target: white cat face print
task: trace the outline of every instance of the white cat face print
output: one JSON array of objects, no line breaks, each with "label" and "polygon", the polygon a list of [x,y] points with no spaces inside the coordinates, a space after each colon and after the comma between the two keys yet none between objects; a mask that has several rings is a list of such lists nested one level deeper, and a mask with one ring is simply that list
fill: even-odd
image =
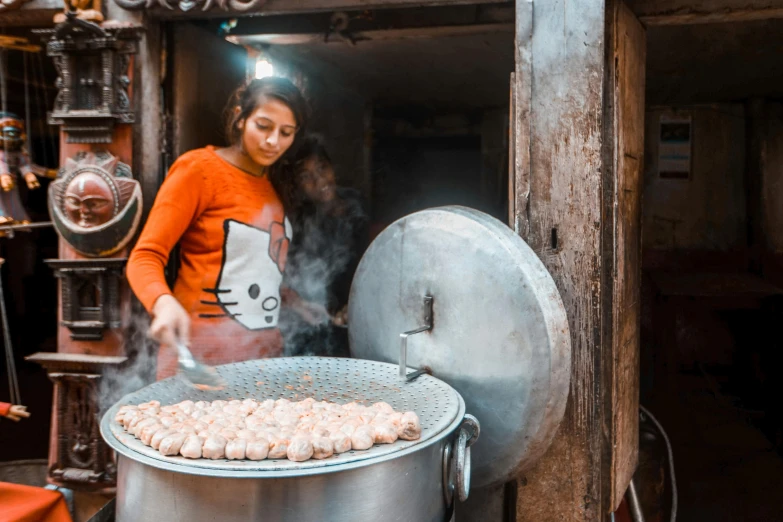
[{"label": "white cat face print", "polygon": [[[267,231],[252,226],[235,220],[225,220],[224,225],[225,236],[222,265],[215,289],[204,289],[216,296],[217,302],[226,314],[250,330],[257,330],[277,327],[281,303],[280,290],[283,269],[290,239],[290,225],[287,219],[285,224],[276,223]],[[213,317],[225,316],[222,314],[209,314]]]}]

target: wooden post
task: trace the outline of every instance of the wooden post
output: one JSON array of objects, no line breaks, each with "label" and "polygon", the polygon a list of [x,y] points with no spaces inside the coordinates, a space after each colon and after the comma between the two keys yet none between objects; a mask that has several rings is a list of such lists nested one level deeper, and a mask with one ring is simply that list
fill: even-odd
[{"label": "wooden post", "polygon": [[517,1],[517,114],[515,182],[516,202],[515,228],[539,256],[556,281],[569,316],[572,339],[571,393],[563,422],[549,450],[535,467],[521,476],[516,518],[520,521],[569,520],[599,520],[604,512],[601,495],[602,448],[601,444],[602,412],[601,365],[601,242],[603,91],[605,72],[604,45],[605,27],[603,0],[537,2]]},{"label": "wooden post", "polygon": [[[55,402],[59,416],[53,411],[49,456],[51,481],[78,489],[92,489],[92,481],[98,480],[103,489],[113,488],[114,473],[102,474],[99,461],[95,470],[79,469],[79,459],[74,458],[69,466],[62,466],[64,437],[69,436],[68,429],[82,429],[87,423],[72,426],[64,423],[63,411],[73,407],[90,408],[90,416],[97,416],[97,374],[75,375],[79,372],[75,370],[66,375],[51,374],[58,384],[55,390]],[[101,303],[107,306],[119,306],[122,321],[112,321],[110,327],[89,339],[83,335],[74,335],[74,331],[63,324],[63,294],[59,292],[59,307],[58,352],[64,356],[119,356],[127,354],[125,334],[130,321],[131,293],[124,281],[118,285],[115,280],[100,291]],[[136,178],[142,180],[142,186],[150,172],[156,173],[157,168],[150,169],[150,161],[141,161],[144,157],[138,152],[142,147],[134,147],[134,141],[141,145],[158,142],[157,136],[151,138],[136,130],[125,120],[120,120],[114,126],[108,143],[91,143],[94,139],[102,142],[103,138],[78,139],[83,143],[69,143],[67,122],[61,130],[60,165],[81,152],[108,151],[131,168]],[[114,72],[121,74],[126,72],[112,69],[116,66],[124,69],[127,63],[128,99],[135,101],[137,129],[141,127],[140,117],[147,116],[153,104],[157,121],[158,110],[154,103],[159,97],[149,93],[149,89],[137,89],[138,75],[149,68],[146,63],[139,64],[135,56],[128,56],[127,61],[118,59],[115,65],[112,53],[105,50],[102,63],[104,79],[114,79]],[[61,238],[59,249],[60,264],[87,259]],[[109,107],[114,110],[115,93],[104,85],[101,102],[96,107],[96,113]],[[141,58],[146,59],[149,55],[149,39],[143,36]],[[106,303],[104,294],[110,287],[118,291],[109,292],[119,303]],[[130,247],[106,257],[119,259],[127,257]],[[104,449],[103,441],[98,437],[96,445],[99,456]],[[55,106],[55,112],[71,111],[72,107],[66,103],[67,107]],[[70,124],[71,131],[85,132],[84,126]],[[120,30],[117,25],[106,24],[107,31]],[[92,434],[79,433],[86,441]],[[65,390],[79,390],[65,395]],[[147,169],[140,174],[139,167]],[[152,123],[148,126],[157,129]]]},{"label": "wooden post", "polygon": [[644,28],[624,3],[614,3],[610,15],[611,53],[609,65],[614,74],[608,75],[607,105],[611,103],[611,111],[605,108],[605,123],[611,123],[611,131],[606,132],[603,143],[608,144],[606,161],[612,161],[612,169],[606,169],[604,177],[604,216],[612,218],[604,226],[604,282],[602,290],[611,301],[604,299],[604,325],[602,382],[604,389],[604,424],[610,426],[603,443],[605,457],[602,483],[608,485],[603,494],[610,512],[618,508],[637,466],[639,438],[641,258],[641,213],[644,159],[646,41]]},{"label": "wooden post", "polygon": [[[643,63],[634,62],[645,45],[641,28],[625,6],[601,0],[534,2],[518,0],[513,134],[515,142],[512,185],[514,189],[512,225],[544,262],[559,288],[569,316],[572,339],[572,373],[569,403],[557,436],[542,459],[519,478],[516,521],[601,521],[618,503],[636,464],[638,405],[638,303],[639,243],[643,109]],[[618,128],[621,118],[628,118],[630,126]],[[635,158],[618,158],[626,152]]]},{"label": "wooden post", "polygon": [[601,491],[602,450],[601,327],[601,253],[602,155],[605,16],[604,2],[600,0],[533,2],[517,1],[516,138],[518,145],[515,155],[516,229],[544,262],[558,286],[568,313],[572,338],[572,366],[571,393],[563,422],[549,450],[534,468],[529,470],[520,478],[517,511],[518,521],[554,521],[599,520],[603,514]]}]

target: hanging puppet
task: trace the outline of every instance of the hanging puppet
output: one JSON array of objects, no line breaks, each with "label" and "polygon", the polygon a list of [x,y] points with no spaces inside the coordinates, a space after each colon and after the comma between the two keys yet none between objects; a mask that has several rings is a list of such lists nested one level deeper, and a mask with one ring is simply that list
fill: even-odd
[{"label": "hanging puppet", "polygon": [[25,146],[26,138],[24,124],[16,115],[6,112],[0,112],[0,189],[0,225],[21,224],[28,224],[30,220],[20,198],[19,184],[22,178],[29,189],[36,189],[40,187],[38,177],[48,176],[48,170],[32,164]]}]

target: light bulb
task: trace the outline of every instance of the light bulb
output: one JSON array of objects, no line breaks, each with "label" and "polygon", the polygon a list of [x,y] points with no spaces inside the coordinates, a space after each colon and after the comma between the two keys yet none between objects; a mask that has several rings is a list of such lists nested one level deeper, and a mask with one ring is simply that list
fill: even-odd
[{"label": "light bulb", "polygon": [[260,59],[256,61],[255,70],[255,78],[260,79],[265,77],[274,76],[274,69],[272,63],[265,59]]}]

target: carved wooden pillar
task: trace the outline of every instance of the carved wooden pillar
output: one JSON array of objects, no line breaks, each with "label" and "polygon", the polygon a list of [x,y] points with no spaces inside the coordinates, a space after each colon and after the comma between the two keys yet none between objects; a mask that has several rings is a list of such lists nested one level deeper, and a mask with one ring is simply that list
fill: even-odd
[{"label": "carved wooden pillar", "polygon": [[[59,91],[49,116],[49,124],[60,125],[60,171],[49,189],[49,212],[60,238],[59,259],[48,261],[59,281],[59,307],[58,354],[30,359],[44,365],[55,384],[55,402],[50,440],[49,481],[73,489],[104,492],[114,487],[115,476],[113,461],[99,434],[99,384],[102,369],[125,362],[125,336],[130,321],[131,295],[123,274],[130,243],[137,230],[142,212],[141,189],[132,172],[132,124],[135,118],[131,101],[133,59],[142,30],[139,26],[108,21],[97,23],[68,12],[63,21],[50,30],[36,31],[46,39],[47,55],[53,59],[58,71],[57,87]],[[101,198],[100,210],[95,211],[95,197]]]},{"label": "carved wooden pillar", "polygon": [[49,480],[55,484],[75,489],[106,493],[113,492],[116,481],[116,468],[110,450],[101,437],[99,430],[100,418],[99,385],[103,371],[108,368],[116,368],[126,361],[126,357],[46,353],[37,353],[25,359],[41,364],[46,370],[55,387],[55,415],[58,428],[52,444],[53,455],[49,467]]},{"label": "carved wooden pillar", "polygon": [[109,258],[92,260],[47,260],[47,264],[55,270],[55,276],[60,280],[62,324],[70,330],[71,340],[101,341],[105,330],[121,328],[122,324],[120,307],[121,297],[120,290],[126,258]]}]

